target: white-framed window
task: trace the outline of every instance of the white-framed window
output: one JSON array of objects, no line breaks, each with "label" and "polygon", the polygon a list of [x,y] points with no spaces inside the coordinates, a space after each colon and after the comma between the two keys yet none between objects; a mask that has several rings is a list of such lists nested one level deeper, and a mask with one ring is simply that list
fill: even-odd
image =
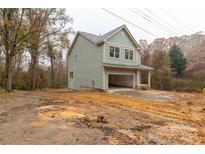
[{"label": "white-framed window", "polygon": [[70,72],[70,79],[73,79],[73,72]]},{"label": "white-framed window", "polygon": [[109,57],[118,58],[120,58],[120,48],[118,47],[110,46],[109,53]]},{"label": "white-framed window", "polygon": [[74,57],[74,64],[77,64],[77,54],[75,54]]},{"label": "white-framed window", "polygon": [[132,60],[133,60],[133,50],[125,49],[125,59]]}]

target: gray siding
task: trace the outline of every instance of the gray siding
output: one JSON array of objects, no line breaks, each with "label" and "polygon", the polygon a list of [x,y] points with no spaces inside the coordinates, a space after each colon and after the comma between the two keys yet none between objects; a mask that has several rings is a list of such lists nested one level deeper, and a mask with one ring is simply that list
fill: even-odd
[{"label": "gray siding", "polygon": [[[104,56],[105,54],[104,62],[107,63],[115,64],[130,65],[135,66],[141,64],[141,60],[139,51],[136,48],[130,39],[124,31],[121,31],[119,32],[108,40],[105,44],[105,51]],[[109,57],[109,47],[112,46],[110,45],[115,46],[120,48],[120,58],[117,58]],[[130,49],[134,51],[133,60],[129,60],[125,59],[125,49]]]},{"label": "gray siding", "polygon": [[[73,89],[78,90],[82,87],[87,87],[101,89],[108,89],[108,74],[129,74],[134,76],[134,88],[139,81],[139,75],[136,71],[132,70],[114,69],[103,69],[102,62],[106,63],[128,65],[135,66],[141,64],[141,56],[132,42],[125,32],[122,30],[109,39],[103,44],[99,46],[97,46],[88,40],[83,36],[79,35],[76,41],[68,58],[68,66],[69,72],[73,71],[73,79],[68,78],[69,88]],[[109,45],[120,47],[120,58],[118,59],[109,57]],[[134,51],[133,60],[129,60],[125,59],[125,49],[130,49]],[[77,64],[74,64],[74,56],[77,55]],[[71,81],[73,81],[73,87],[71,87]]]},{"label": "gray siding", "polygon": [[120,44],[127,46],[129,46],[135,48],[134,44],[132,42],[129,37],[124,31],[125,30],[122,30],[109,39],[108,40],[108,41],[113,43]]},{"label": "gray siding", "polygon": [[[78,90],[82,87],[88,87],[92,88],[103,89],[103,68],[102,64],[103,58],[103,46],[96,46],[88,40],[82,36],[80,34],[70,54],[68,61],[69,67],[69,71],[73,71],[74,75],[73,81],[74,89]],[[77,54],[77,64],[74,64],[74,55]],[[69,77],[69,83],[71,86],[71,81]],[[71,88],[70,85],[69,88]]]}]

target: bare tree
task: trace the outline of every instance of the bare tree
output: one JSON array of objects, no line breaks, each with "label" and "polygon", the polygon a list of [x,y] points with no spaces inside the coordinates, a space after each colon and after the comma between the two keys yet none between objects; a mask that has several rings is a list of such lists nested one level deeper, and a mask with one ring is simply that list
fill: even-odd
[{"label": "bare tree", "polygon": [[12,84],[13,60],[16,55],[21,51],[24,49],[25,40],[26,40],[31,32],[31,29],[28,29],[24,16],[25,12],[26,9],[6,8],[2,9],[0,9],[0,41],[2,45],[1,48],[4,52],[6,61],[5,62],[6,85],[6,91],[10,92],[12,89]]},{"label": "bare tree", "polygon": [[[71,18],[65,14],[65,9],[54,9],[50,8],[52,9],[32,9],[28,10],[27,15],[28,18],[30,23],[30,26],[34,25],[32,32],[30,36],[30,41],[29,39],[28,45],[31,56],[31,74],[32,88],[35,89],[37,84],[38,67],[39,61],[39,57],[42,52],[46,52],[47,47],[47,40],[48,36],[58,35],[58,34],[62,32],[67,33],[70,31],[66,31],[65,26],[70,22],[72,22],[72,18]],[[53,56],[52,59],[53,61]]]}]

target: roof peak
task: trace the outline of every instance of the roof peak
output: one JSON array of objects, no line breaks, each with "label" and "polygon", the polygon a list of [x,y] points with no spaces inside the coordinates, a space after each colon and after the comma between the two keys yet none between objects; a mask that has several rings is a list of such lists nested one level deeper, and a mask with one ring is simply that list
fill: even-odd
[{"label": "roof peak", "polygon": [[124,25],[122,25],[118,27],[102,35],[98,35],[82,31],[78,31],[78,33],[79,33],[88,39],[95,44],[99,44],[98,43],[103,41],[110,36],[116,32],[124,27],[127,27]]},{"label": "roof peak", "polygon": [[125,24],[122,25],[102,35],[98,35],[86,32],[80,31],[78,31],[76,37],[75,37],[73,42],[72,43],[70,50],[71,50],[76,40],[78,35],[80,34],[81,35],[91,42],[96,45],[98,45],[106,41],[111,37],[113,36],[124,28],[126,32],[135,46],[138,48],[140,48],[140,47],[137,42],[129,31]]},{"label": "roof peak", "polygon": [[[80,33],[85,33],[93,35],[100,37],[101,37],[113,31],[115,31],[121,28],[126,27],[126,25],[124,24],[120,26],[109,31],[110,32],[105,33],[102,35],[98,35],[91,33],[83,31],[77,31]],[[100,32],[100,34],[101,34],[101,33]]]}]

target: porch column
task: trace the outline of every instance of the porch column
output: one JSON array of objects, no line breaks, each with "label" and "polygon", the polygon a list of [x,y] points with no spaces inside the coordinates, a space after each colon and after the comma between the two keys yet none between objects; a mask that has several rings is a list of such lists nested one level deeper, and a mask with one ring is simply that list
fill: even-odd
[{"label": "porch column", "polygon": [[138,89],[141,82],[140,71],[141,70],[137,70],[137,77],[136,82],[137,80],[136,85],[137,83],[137,87]]},{"label": "porch column", "polygon": [[151,87],[151,71],[148,71],[148,86]]}]

